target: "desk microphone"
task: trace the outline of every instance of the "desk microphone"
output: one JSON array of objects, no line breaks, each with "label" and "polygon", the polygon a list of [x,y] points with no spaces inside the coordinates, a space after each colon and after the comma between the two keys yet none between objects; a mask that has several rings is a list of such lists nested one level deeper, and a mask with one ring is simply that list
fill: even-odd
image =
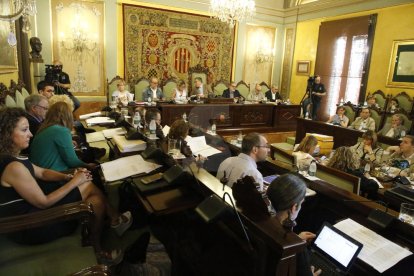
[{"label": "desk microphone", "polygon": [[388,213],[388,204],[383,201],[377,200],[352,200],[344,199],[341,201],[346,202],[355,202],[360,203],[367,202],[376,203],[381,205],[385,207],[385,211],[382,211],[378,209],[375,209],[370,212],[367,218],[367,219],[383,229],[387,228],[395,219],[396,218],[392,215]]}]

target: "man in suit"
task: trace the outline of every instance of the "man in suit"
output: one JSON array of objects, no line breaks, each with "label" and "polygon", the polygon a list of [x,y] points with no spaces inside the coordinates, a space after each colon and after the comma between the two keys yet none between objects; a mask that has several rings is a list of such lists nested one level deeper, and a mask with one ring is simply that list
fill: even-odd
[{"label": "man in suit", "polygon": [[387,123],[378,133],[378,135],[380,135],[390,137],[395,139],[399,139],[406,135],[406,129],[403,124],[402,126],[403,120],[403,119],[400,115],[396,114],[394,115],[393,115],[391,119],[391,123]]},{"label": "man in suit", "polygon": [[155,101],[164,99],[164,95],[161,89],[158,85],[159,83],[158,79],[156,77],[152,77],[150,80],[150,84],[147,88],[146,87],[142,93],[142,100],[144,101],[148,101],[149,97],[150,98]]},{"label": "man in suit", "polygon": [[225,89],[223,92],[222,97],[227,98],[240,98],[241,96],[240,92],[236,89],[236,84],[235,82],[231,82],[228,87],[228,89]]},{"label": "man in suit", "polygon": [[350,126],[348,128],[360,130],[371,130],[375,131],[375,121],[374,119],[370,117],[370,110],[367,108],[362,108],[360,115],[360,117],[357,117],[354,122],[352,122]]},{"label": "man in suit", "polygon": [[277,100],[282,100],[282,98],[279,92],[278,87],[277,85],[273,84],[270,90],[269,90],[265,93],[265,97],[266,97],[268,101],[273,102],[275,102]]}]

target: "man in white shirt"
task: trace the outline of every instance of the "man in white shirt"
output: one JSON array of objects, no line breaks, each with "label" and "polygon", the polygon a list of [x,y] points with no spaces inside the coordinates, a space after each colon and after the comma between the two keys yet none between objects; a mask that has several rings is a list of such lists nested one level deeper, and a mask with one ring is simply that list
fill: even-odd
[{"label": "man in white shirt", "polygon": [[142,93],[142,97],[143,101],[148,101],[149,97],[150,98],[155,101],[159,100],[163,100],[164,98],[163,92],[162,91],[160,87],[159,89],[159,82],[157,78],[153,77],[150,80],[150,84],[147,88],[146,87]]},{"label": "man in white shirt", "polygon": [[243,138],[242,145],[241,153],[237,156],[228,158],[220,164],[216,177],[219,179],[223,178],[224,174],[228,180],[227,186],[232,187],[235,182],[239,179],[247,175],[252,176],[255,180],[260,186],[260,191],[264,190],[263,189],[263,178],[262,174],[258,171],[256,163],[265,160],[269,153],[269,146],[266,138],[258,133],[250,133]]},{"label": "man in white shirt", "polygon": [[354,122],[352,122],[350,126],[348,128],[359,130],[371,130],[375,131],[375,120],[370,117],[370,110],[367,108],[362,108],[360,115],[360,117],[357,117]]}]

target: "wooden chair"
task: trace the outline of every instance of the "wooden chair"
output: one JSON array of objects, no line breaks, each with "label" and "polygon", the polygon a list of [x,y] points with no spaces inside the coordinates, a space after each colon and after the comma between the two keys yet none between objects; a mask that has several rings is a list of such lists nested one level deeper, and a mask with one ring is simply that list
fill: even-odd
[{"label": "wooden chair", "polygon": [[20,79],[18,79],[17,86],[17,90],[21,92],[24,98],[28,97],[30,94],[25,87],[25,83]]},{"label": "wooden chair", "polygon": [[333,168],[319,164],[317,164],[318,170],[317,168],[316,177],[317,177],[336,187],[352,192],[359,195],[360,187],[360,178],[355,176]]},{"label": "wooden chair", "polygon": [[143,77],[139,79],[138,79],[135,84],[134,86],[135,96],[135,100],[137,101],[141,101],[142,99],[142,93],[144,90],[144,89],[148,87],[150,83],[149,79]]},{"label": "wooden chair", "polygon": [[17,107],[21,107],[19,108],[25,109],[25,106],[24,101],[25,97],[23,97],[22,93],[18,90],[18,86],[17,83],[13,80],[12,79],[10,85],[9,90],[11,95],[14,95],[14,99],[16,106]]},{"label": "wooden chair", "polygon": [[357,110],[354,105],[350,102],[348,102],[343,105],[343,106],[345,109],[345,115],[349,118],[349,122],[348,125],[349,125],[355,120],[356,116]]},{"label": "wooden chair", "polygon": [[7,86],[2,83],[0,83],[0,105],[6,105],[6,98],[8,94],[8,90]]},{"label": "wooden chair", "polygon": [[[190,67],[188,70],[188,87],[189,95],[191,95],[193,93],[194,89],[195,86],[194,81],[196,77],[200,77],[202,80],[203,85],[206,87],[207,85],[207,77],[209,72],[208,68],[202,67],[201,64],[198,64],[194,67]],[[203,92],[207,95],[207,91]]]},{"label": "wooden chair", "polygon": [[385,113],[380,111],[379,109],[370,107],[371,119],[372,118],[373,118],[375,122],[375,131],[377,131],[382,128],[384,119]]},{"label": "wooden chair", "polygon": [[237,83],[236,88],[240,93],[243,97],[247,98],[247,97],[250,92],[250,85],[247,84],[242,80]]},{"label": "wooden chair", "polygon": [[213,86],[213,90],[214,94],[218,96],[222,96],[224,90],[228,88],[229,83],[226,81],[225,81],[219,80],[221,81],[217,81]]},{"label": "wooden chair", "polygon": [[259,85],[260,85],[262,89],[261,91],[263,94],[267,92],[269,89],[270,91],[270,87],[266,82],[262,81]]},{"label": "wooden chair", "polygon": [[401,92],[394,97],[398,101],[400,109],[401,109],[405,110],[408,114],[412,114],[413,106],[413,102],[414,104],[413,98],[409,96],[406,92]]},{"label": "wooden chair", "polygon": [[[106,267],[102,266],[97,266],[97,262],[93,247],[80,245],[86,243],[87,226],[93,215],[93,211],[91,206],[83,202],[75,202],[28,214],[3,218],[0,219],[0,252],[0,275],[66,275],[76,273],[73,275],[109,275]],[[45,244],[33,245],[27,245],[17,244],[9,239],[4,235],[10,233],[55,223],[75,219],[80,219],[83,237],[81,238],[79,231],[69,236],[63,237]]]},{"label": "wooden chair", "polygon": [[173,92],[177,87],[177,79],[175,78],[170,78],[164,81],[163,80],[163,85],[162,90],[165,98],[168,99],[172,98]]}]

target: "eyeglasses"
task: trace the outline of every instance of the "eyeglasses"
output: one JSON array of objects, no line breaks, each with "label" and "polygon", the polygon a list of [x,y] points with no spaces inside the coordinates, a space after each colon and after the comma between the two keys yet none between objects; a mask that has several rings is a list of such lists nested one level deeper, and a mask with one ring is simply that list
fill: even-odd
[{"label": "eyeglasses", "polygon": [[268,148],[269,150],[270,146],[270,145],[259,145],[255,147],[259,147]]},{"label": "eyeglasses", "polygon": [[48,109],[48,107],[40,106],[41,105],[36,105],[36,107],[39,107],[45,111],[49,110]]}]

